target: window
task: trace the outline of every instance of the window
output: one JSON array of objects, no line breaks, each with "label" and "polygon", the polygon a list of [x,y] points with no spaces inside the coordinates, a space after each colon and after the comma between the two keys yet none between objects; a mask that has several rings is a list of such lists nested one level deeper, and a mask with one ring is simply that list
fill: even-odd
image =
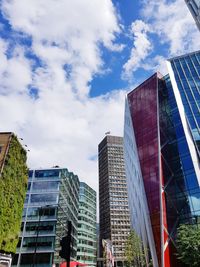
[{"label": "window", "polygon": [[57,181],[43,181],[39,182],[35,182],[33,183],[32,192],[37,191],[47,191],[58,190],[59,188],[59,182]]},{"label": "window", "polygon": [[[43,208],[41,216],[44,217],[51,218],[55,218],[56,214],[56,207],[44,207],[44,210]],[[35,219],[37,219],[39,215],[39,208],[37,207],[35,208],[29,208],[27,214],[27,215],[30,221],[30,218]]]},{"label": "window", "polygon": [[55,177],[59,177],[60,170],[36,170],[35,172],[35,176],[36,178],[40,178]]},{"label": "window", "polygon": [[25,237],[23,241],[23,248],[26,248],[26,250],[34,250],[36,245],[38,250],[42,249],[43,250],[45,248],[49,248],[49,249],[53,248],[54,241],[54,237],[48,237],[44,236],[46,237],[38,237],[37,241],[37,245],[36,242],[36,238],[34,237]]},{"label": "window", "polygon": [[26,224],[26,232],[39,233],[54,233],[55,227],[55,222],[29,222],[27,223]]},{"label": "window", "polygon": [[[36,263],[37,265],[40,264],[42,265],[43,263],[46,267],[46,265],[50,266],[51,262],[51,253],[38,253],[36,259]],[[20,266],[26,265],[24,266],[32,266],[33,262],[33,258],[34,254],[23,254],[21,255],[21,259]]]},{"label": "window", "polygon": [[31,203],[42,203],[40,202],[47,203],[56,203],[54,204],[58,203],[58,194],[32,194],[31,197]]}]

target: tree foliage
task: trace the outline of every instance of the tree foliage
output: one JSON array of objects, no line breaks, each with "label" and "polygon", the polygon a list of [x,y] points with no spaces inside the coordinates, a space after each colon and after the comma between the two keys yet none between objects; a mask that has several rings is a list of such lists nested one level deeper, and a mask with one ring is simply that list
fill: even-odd
[{"label": "tree foliage", "polygon": [[28,173],[26,162],[26,153],[17,139],[13,134],[10,144],[8,152],[6,156],[3,170],[0,176],[0,251],[11,253],[15,253],[21,224],[22,214],[25,196],[27,187]]},{"label": "tree foliage", "polygon": [[178,228],[177,237],[177,247],[178,257],[182,262],[191,267],[199,267],[200,265],[200,225],[196,224],[198,225],[182,225]]},{"label": "tree foliage", "polygon": [[127,239],[125,246],[125,255],[126,259],[129,264],[129,266],[144,266],[145,262],[145,257],[143,248],[142,243],[139,237],[132,229]]}]

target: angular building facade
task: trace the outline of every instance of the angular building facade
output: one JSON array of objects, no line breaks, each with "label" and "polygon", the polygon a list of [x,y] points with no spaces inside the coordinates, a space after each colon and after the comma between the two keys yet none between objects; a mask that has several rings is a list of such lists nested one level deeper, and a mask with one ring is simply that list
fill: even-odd
[{"label": "angular building facade", "polygon": [[200,30],[200,0],[185,0],[186,3],[194,19],[199,30]]},{"label": "angular building facade", "polygon": [[169,60],[168,63],[169,75],[164,77],[158,73],[155,74],[128,94],[126,101],[125,114],[124,140],[126,169],[131,217],[131,222],[133,227],[141,237],[146,248],[146,261],[149,262],[151,257],[154,266],[164,267],[183,266],[176,258],[176,239],[177,227],[182,223],[193,223],[200,214],[200,178],[199,145],[200,135],[199,126],[200,115],[199,111],[200,101],[200,52],[190,54]]},{"label": "angular building facade", "polygon": [[79,204],[78,227],[78,232],[77,255],[77,260],[81,262],[90,266],[96,267],[97,261],[97,248],[96,217],[96,191],[94,190],[84,182],[80,182],[79,199]]},{"label": "angular building facade", "polygon": [[51,267],[53,263],[58,264],[64,260],[59,256],[60,246],[60,241],[67,233],[68,221],[71,221],[72,227],[71,260],[76,259],[77,245],[77,231],[78,215],[79,193],[79,181],[78,177],[66,169],[56,168],[47,169],[33,170],[29,171],[28,191],[27,191],[22,220],[20,238],[17,251],[13,260],[12,266],[40,266]]},{"label": "angular building facade", "polygon": [[117,266],[122,266],[125,260],[124,253],[125,245],[128,235],[130,231],[130,217],[128,205],[128,200],[126,179],[125,172],[124,162],[123,141],[122,137],[107,135],[98,146],[99,166],[99,204],[100,220],[99,229],[100,257],[103,258],[102,239],[107,239],[111,241],[114,249],[114,255],[115,261]]}]

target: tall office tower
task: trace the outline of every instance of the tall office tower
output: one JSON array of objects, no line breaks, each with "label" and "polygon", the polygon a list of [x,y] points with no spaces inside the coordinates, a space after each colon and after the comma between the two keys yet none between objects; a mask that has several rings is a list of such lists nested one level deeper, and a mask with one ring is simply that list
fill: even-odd
[{"label": "tall office tower", "polygon": [[99,160],[99,200],[100,222],[100,256],[103,257],[102,245],[102,239],[107,239],[111,240],[113,245],[114,251],[114,255],[117,266],[122,266],[125,260],[124,256],[125,242],[130,231],[130,218],[128,204],[128,200],[126,180],[124,164],[123,143],[123,138],[121,137],[107,135],[98,146]]},{"label": "tall office tower", "polygon": [[[125,160],[131,216],[132,226],[142,238],[145,247],[149,249],[154,266],[166,267],[183,266],[176,258],[176,235],[178,226],[182,223],[195,223],[200,215],[200,174],[199,147],[200,133],[199,129],[200,123],[200,114],[199,110],[200,98],[200,52],[190,54],[168,60],[169,75],[165,77],[157,73],[129,93],[126,100],[125,113],[124,141],[125,147]],[[146,253],[146,260],[149,261],[148,257],[150,253]]]},{"label": "tall office tower", "polygon": [[[181,110],[180,115],[182,123],[183,124],[185,133],[188,139],[189,139],[188,135],[191,135],[192,141],[190,142],[194,143],[195,150],[200,157],[200,95],[200,50],[186,55],[170,59],[167,63],[170,77],[173,88],[176,101],[179,110]],[[193,156],[193,161],[198,161]],[[196,155],[196,153],[191,152],[192,155]],[[186,126],[188,123],[188,131]]]},{"label": "tall office tower", "polygon": [[96,267],[97,261],[97,244],[96,221],[96,191],[95,191],[85,183],[81,181],[80,185],[79,198],[79,205],[78,228],[78,233],[77,256],[77,260],[90,266]]},{"label": "tall office tower", "polygon": [[[26,152],[14,134],[9,132],[2,132],[0,135],[0,251],[8,254],[15,253],[18,241],[18,234],[20,230],[21,220],[28,179],[28,170],[26,164]],[[4,261],[7,261],[5,255],[3,255]],[[0,262],[2,262],[1,255],[0,253]],[[8,263],[11,261],[8,259]]]},{"label": "tall office tower", "polygon": [[200,30],[200,0],[185,0],[186,3],[196,23],[199,30]]},{"label": "tall office tower", "polygon": [[79,181],[78,177],[66,169],[58,168],[50,168],[52,169],[33,170],[29,171],[28,191],[26,195],[22,220],[21,229],[20,241],[18,245],[17,253],[14,258],[13,262],[13,266],[41,266],[52,267],[53,263],[59,263],[64,260],[59,257],[60,245],[60,241],[62,237],[67,235],[68,221],[71,221],[72,225],[71,259],[76,259],[77,241],[77,232],[79,193]]}]

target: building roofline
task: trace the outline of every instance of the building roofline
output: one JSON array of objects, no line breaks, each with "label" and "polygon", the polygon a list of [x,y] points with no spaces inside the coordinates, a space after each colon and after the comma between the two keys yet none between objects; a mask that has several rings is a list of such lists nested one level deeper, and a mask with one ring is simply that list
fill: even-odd
[{"label": "building roofline", "polygon": [[0,134],[15,134],[12,132],[0,132]]},{"label": "building roofline", "polygon": [[188,56],[193,55],[197,53],[200,53],[200,50],[196,50],[198,51],[195,51],[183,54],[178,56],[172,57],[166,60],[169,61],[170,63],[170,61],[181,58]]},{"label": "building roofline", "polygon": [[155,73],[146,79],[132,90],[128,93],[127,94],[126,96],[128,97],[132,92],[136,90],[142,86],[155,76],[157,76],[159,79],[160,74],[163,78],[164,76],[158,71],[155,72]]}]

